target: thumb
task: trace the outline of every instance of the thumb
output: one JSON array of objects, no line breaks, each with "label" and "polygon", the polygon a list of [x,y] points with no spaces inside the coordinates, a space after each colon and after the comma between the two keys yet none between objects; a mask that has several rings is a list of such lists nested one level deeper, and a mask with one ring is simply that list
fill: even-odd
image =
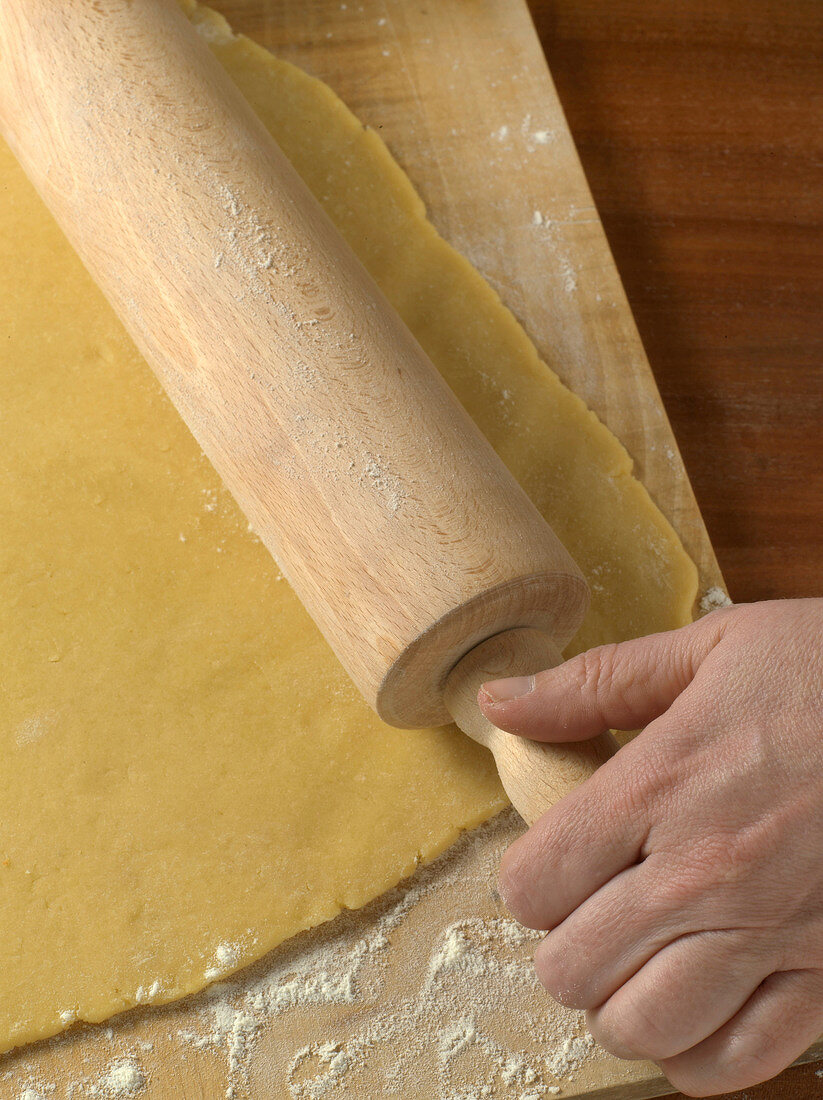
[{"label": "thumb", "polygon": [[591,649],[553,668],[530,676],[484,682],[478,693],[478,703],[485,717],[497,727],[539,741],[565,742],[587,739],[612,728],[629,730],[643,727],[663,714],[692,681],[703,661],[722,638],[728,623],[728,612],[717,612],[680,629]]}]

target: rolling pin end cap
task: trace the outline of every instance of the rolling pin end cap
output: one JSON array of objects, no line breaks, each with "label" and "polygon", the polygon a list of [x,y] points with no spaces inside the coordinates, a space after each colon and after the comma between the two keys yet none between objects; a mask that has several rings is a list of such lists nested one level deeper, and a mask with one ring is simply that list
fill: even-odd
[{"label": "rolling pin end cap", "polygon": [[588,586],[580,573],[560,572],[519,578],[482,593],[451,611],[414,639],[391,664],[378,688],[375,708],[382,720],[395,727],[418,728],[443,725],[454,721],[443,697],[446,683],[452,671],[469,652],[488,639],[508,631],[529,627],[550,639],[554,650],[563,648],[578,630],[588,606]]}]

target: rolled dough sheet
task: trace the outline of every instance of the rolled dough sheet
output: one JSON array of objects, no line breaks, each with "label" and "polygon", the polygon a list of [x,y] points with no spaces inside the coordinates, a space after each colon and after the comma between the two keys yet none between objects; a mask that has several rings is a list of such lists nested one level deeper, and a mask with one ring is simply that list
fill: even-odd
[{"label": "rolled dough sheet", "polygon": [[[138,1003],[170,1001],[250,962],[293,934],[378,895],[506,804],[488,754],[451,728],[401,732],[384,726],[362,702],[4,146],[0,150],[0,531],[2,678],[0,801],[0,1050],[57,1033],[77,1019],[98,1021]],[[681,625],[690,619],[697,573],[672,529],[636,479],[626,450],[543,363],[520,326],[481,277],[436,234],[413,187],[374,132],[366,130],[326,86],[231,32],[222,18],[189,3],[189,14],[292,161],[592,582],[593,605],[573,649]]]}]

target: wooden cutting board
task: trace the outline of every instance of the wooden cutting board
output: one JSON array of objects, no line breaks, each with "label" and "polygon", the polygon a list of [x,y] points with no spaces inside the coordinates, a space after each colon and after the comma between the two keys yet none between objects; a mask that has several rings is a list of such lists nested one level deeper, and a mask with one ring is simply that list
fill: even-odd
[{"label": "wooden cutting board", "polygon": [[[28,1087],[44,1097],[119,1095],[116,1075],[143,1100],[209,1100],[226,1095],[273,1098],[402,1096],[406,1100],[486,1096],[506,1100],[536,1096],[641,1098],[672,1091],[649,1063],[623,1063],[594,1051],[580,1058],[574,1021],[549,1009],[526,983],[531,942],[518,940],[493,888],[499,853],[519,830],[514,817],[503,815],[394,894],[277,949],[233,990],[219,990],[164,1009],[132,1011],[104,1027],[87,1027],[0,1060],[0,1100],[22,1097]],[[377,129],[414,182],[440,232],[480,269],[527,329],[547,361],[627,445],[640,476],[700,567],[700,597],[723,583],[524,1],[522,0],[212,0],[235,28],[328,82],[365,123]],[[306,987],[313,981],[321,992],[286,1010],[271,990],[295,978]],[[459,965],[436,967],[457,944]],[[542,1040],[530,1016],[550,1021]]]}]

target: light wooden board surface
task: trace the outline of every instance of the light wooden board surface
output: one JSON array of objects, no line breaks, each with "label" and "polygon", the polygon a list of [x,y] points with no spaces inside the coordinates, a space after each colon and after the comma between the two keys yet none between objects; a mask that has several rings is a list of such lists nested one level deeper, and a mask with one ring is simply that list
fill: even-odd
[{"label": "light wooden board surface", "polygon": [[[722,581],[533,28],[524,0],[361,0],[213,0],[234,27],[328,82],[365,123],[377,128],[418,189],[438,230],[483,272],[528,330],[548,363],[580,394],[629,448],[635,468],[699,565],[702,592]],[[233,1087],[238,1098],[375,1097],[387,1093],[383,1073],[431,1033],[433,1042],[470,1017],[494,1042],[473,1064],[442,1066],[434,1049],[415,1057],[397,1087],[407,1100],[453,1099],[473,1084],[491,1083],[494,1098],[522,1097],[526,1088],[502,1074],[494,1050],[523,1054],[539,1067],[544,1051],[523,1033],[527,1006],[517,982],[504,981],[473,1004],[471,982],[457,974],[438,993],[437,1021],[426,992],[427,968],[450,929],[460,926],[482,955],[477,923],[504,916],[493,886],[499,853],[518,831],[517,821],[505,815],[423,875],[426,888],[400,923],[391,916],[403,893],[292,941],[263,961],[237,993],[241,998],[261,976],[316,971],[333,950],[335,967],[352,968],[359,995],[353,1000],[328,998],[267,1017],[247,1051],[221,1029],[215,1042],[199,1042],[214,1032],[214,1000],[203,996],[160,1010],[137,1010],[113,1021],[110,1029],[88,1028],[0,1059],[0,1099],[17,1100],[28,1086],[54,1097],[106,1094],[100,1089],[113,1062],[126,1058],[140,1067],[145,1100],[213,1100]],[[562,1096],[638,1100],[670,1091],[655,1066],[597,1056],[569,1075],[542,1074],[543,1085],[557,1084]],[[358,1054],[349,1073],[335,1077],[316,1050],[327,1041]],[[515,958],[527,963],[528,943],[492,961],[485,987]],[[361,948],[387,927],[389,947],[364,956]]]}]

